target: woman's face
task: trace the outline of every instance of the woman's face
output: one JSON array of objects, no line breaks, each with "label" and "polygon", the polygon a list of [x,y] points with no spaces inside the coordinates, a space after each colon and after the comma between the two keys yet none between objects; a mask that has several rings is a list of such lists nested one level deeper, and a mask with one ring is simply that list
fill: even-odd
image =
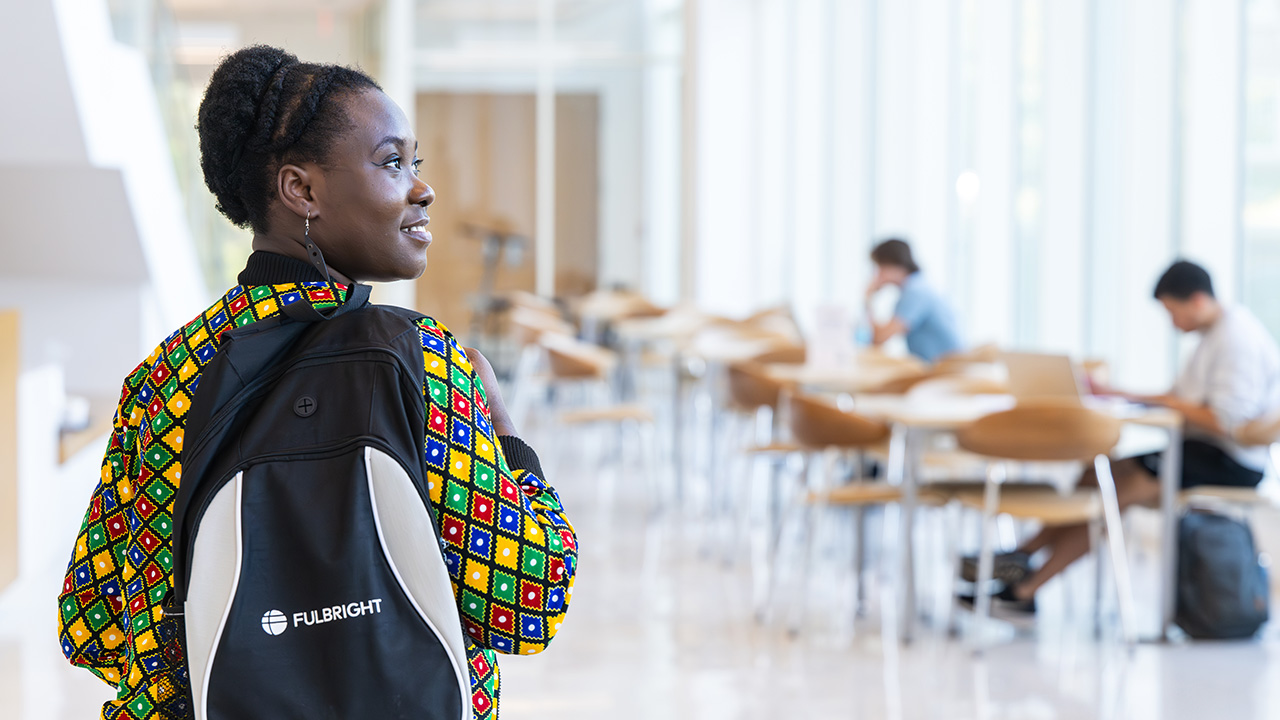
[{"label": "woman's face", "polygon": [[893,265],[885,265],[875,264],[876,272],[873,282],[878,286],[882,286],[890,284],[901,286],[905,281],[907,274],[906,269]]},{"label": "woman's face", "polygon": [[335,142],[324,165],[311,168],[315,210],[310,222],[310,236],[324,254],[327,265],[355,281],[384,281],[418,278],[427,266],[426,251],[432,239],[426,228],[429,219],[425,208],[435,200],[434,191],[417,176],[417,141],[402,110],[382,92],[371,88],[354,93],[345,99],[344,108],[351,128]]}]

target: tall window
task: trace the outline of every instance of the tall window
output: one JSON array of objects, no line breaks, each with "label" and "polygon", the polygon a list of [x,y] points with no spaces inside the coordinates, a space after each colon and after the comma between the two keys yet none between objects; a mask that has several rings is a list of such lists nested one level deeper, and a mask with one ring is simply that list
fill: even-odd
[{"label": "tall window", "polygon": [[1280,35],[1280,0],[1248,0],[1246,7],[1245,37],[1246,49],[1244,74],[1243,231],[1244,240],[1243,301],[1258,315],[1274,336],[1280,337],[1280,294],[1274,290],[1280,285],[1280,45],[1273,40]]},{"label": "tall window", "polygon": [[1015,29],[1015,129],[1014,266],[1014,296],[1018,301],[1014,310],[1014,341],[1018,346],[1033,347],[1039,342],[1039,289],[1040,247],[1043,231],[1045,115],[1045,0],[1023,0],[1016,6],[1017,22]]}]

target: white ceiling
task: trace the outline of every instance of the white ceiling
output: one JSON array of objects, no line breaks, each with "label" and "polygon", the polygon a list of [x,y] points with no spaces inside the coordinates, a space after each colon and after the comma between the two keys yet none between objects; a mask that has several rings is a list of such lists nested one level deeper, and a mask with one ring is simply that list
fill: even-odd
[{"label": "white ceiling", "polygon": [[[519,22],[532,23],[537,21],[541,7],[541,0],[421,0],[418,11],[422,17],[438,21],[446,21],[462,23],[485,22]],[[629,0],[556,0],[555,9],[557,18],[562,21],[572,19],[597,10],[625,4]]]},{"label": "white ceiling", "polygon": [[216,15],[231,18],[241,15],[304,13],[310,14],[323,10],[330,10],[336,13],[346,13],[360,10],[369,5],[372,0],[166,0],[166,3],[178,18],[190,15]]}]

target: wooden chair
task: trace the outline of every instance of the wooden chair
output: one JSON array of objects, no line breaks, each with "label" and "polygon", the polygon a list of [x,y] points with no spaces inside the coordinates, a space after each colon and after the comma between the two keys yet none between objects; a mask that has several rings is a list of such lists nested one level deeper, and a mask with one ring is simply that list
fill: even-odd
[{"label": "wooden chair", "polygon": [[[677,486],[683,491],[686,477],[694,483],[706,481],[706,488],[694,488],[695,492],[705,491],[705,496],[712,499],[710,510],[714,516],[724,510],[731,485],[725,473],[728,444],[724,442],[726,409],[729,405],[727,371],[729,365],[783,349],[793,352],[796,346],[795,339],[776,330],[739,321],[721,321],[707,323],[688,339],[677,355],[674,380],[672,454],[676,461]],[[685,462],[692,428],[685,423],[685,418],[694,417],[700,401],[710,404],[710,421],[707,428],[698,428],[708,465],[705,472],[686,472]]]},{"label": "wooden chair", "polygon": [[[720,491],[720,496],[711,500],[725,511],[729,528],[723,550],[725,564],[732,564],[739,558],[739,551],[752,527],[753,510],[760,506],[759,461],[769,461],[769,471],[764,483],[764,505],[767,509],[761,522],[766,527],[766,536],[772,536],[772,519],[776,514],[776,486],[783,466],[805,448],[795,443],[780,440],[779,407],[793,388],[767,374],[760,365],[752,361],[730,363],[726,369],[727,398],[722,411],[727,415],[729,442],[728,452],[716,468],[721,477],[712,489]],[[753,572],[760,567],[753,563]]]},{"label": "wooden chair", "polygon": [[[651,509],[658,510],[662,504],[662,490],[658,483],[653,429],[655,419],[650,409],[638,404],[613,402],[610,387],[610,379],[618,361],[617,355],[611,351],[568,337],[544,334],[539,342],[545,352],[551,385],[560,393],[576,389],[584,390],[583,396],[575,406],[564,408],[562,396],[556,399],[557,421],[566,431],[556,433],[555,455],[558,461],[563,454],[563,442],[570,437],[584,438],[574,429],[600,425],[615,425],[620,432],[627,428],[635,428],[645,477],[650,493]],[[610,485],[599,488],[607,500],[613,492]],[[621,460],[622,438],[619,434],[619,451],[615,458]],[[598,459],[605,458],[602,448]]]},{"label": "wooden chair", "polygon": [[995,381],[1003,380],[1006,375],[1006,370],[1001,362],[1000,351],[996,345],[984,345],[967,352],[946,355],[938,359],[931,368],[932,374],[940,376],[964,375],[968,376],[985,377]]},{"label": "wooden chair", "polygon": [[584,336],[593,340],[600,340],[604,333],[604,328],[610,324],[630,318],[659,317],[667,311],[653,303],[638,292],[623,290],[597,290],[575,300],[572,304],[574,310],[582,325]]},{"label": "wooden chair", "polygon": [[763,352],[751,358],[751,362],[762,364],[802,364],[806,362],[807,356],[807,349],[804,344],[782,346]]},{"label": "wooden chair", "polygon": [[780,400],[784,394],[794,389],[790,386],[769,376],[754,362],[731,363],[726,370],[728,390],[727,409],[738,417],[748,420],[751,438],[741,450],[750,454],[760,453],[801,451],[802,447],[794,443],[775,443],[774,425]]},{"label": "wooden chair", "polygon": [[1001,353],[999,346],[993,343],[987,343],[967,350],[945,354],[939,358],[937,364],[956,363],[993,363],[999,361]]},{"label": "wooden chair", "polygon": [[19,474],[18,457],[20,449],[18,438],[19,419],[18,390],[22,365],[20,352],[21,324],[20,311],[0,308],[0,595],[18,577],[19,543],[19,530],[18,494]]},{"label": "wooden chair", "polygon": [[[866,481],[863,476],[865,452],[882,446],[889,440],[890,428],[885,423],[843,410],[822,397],[802,394],[783,396],[780,412],[785,413],[789,440],[801,448],[804,459],[802,475],[806,480],[804,491],[792,502],[786,514],[789,519],[801,515],[801,535],[800,590],[802,594],[808,582],[809,560],[818,534],[814,514],[837,508],[854,511],[856,595],[856,605],[860,608],[863,591],[862,577],[865,561],[865,544],[862,531],[865,508],[900,501],[901,489],[883,482]],[[842,457],[852,461],[852,482],[836,486],[837,467]],[[781,567],[782,537],[789,522],[785,518],[779,529],[773,568]],[[806,608],[803,598],[790,625],[791,633],[798,633]],[[824,460],[821,473],[815,480],[811,462],[816,456]],[[809,548],[803,540],[807,533]]]},{"label": "wooden chair", "polygon": [[[1212,509],[1241,509],[1247,512],[1254,508],[1274,505],[1272,499],[1260,494],[1256,488],[1231,486],[1199,485],[1179,492],[1180,505]],[[1267,446],[1269,450],[1269,460],[1273,471],[1280,473],[1280,409],[1262,416],[1238,428],[1233,437],[1240,444],[1246,446]]]},{"label": "wooden chair", "polygon": [[790,307],[785,305],[759,310],[740,322],[743,326],[757,329],[787,338],[794,344],[801,344],[803,340],[803,335]]},{"label": "wooden chair", "polygon": [[549,372],[553,382],[560,384],[582,383],[595,388],[598,392],[596,397],[587,399],[590,407],[561,416],[561,421],[573,424],[630,419],[646,422],[653,422],[652,414],[648,409],[638,405],[622,405],[609,403],[609,389],[610,377],[619,360],[615,352],[568,337],[549,335],[542,335],[540,342],[546,353]]},{"label": "wooden chair", "polygon": [[[1000,513],[1049,525],[1089,524],[1096,542],[1099,525],[1105,527],[1118,594],[1123,636],[1128,643],[1135,642],[1134,607],[1129,567],[1118,503],[1108,455],[1120,438],[1121,425],[1119,419],[1067,402],[1046,402],[1021,405],[1014,409],[985,416],[957,433],[960,448],[993,459],[983,491],[959,491],[953,496],[964,505],[982,510],[982,540],[976,589],[978,618],[984,624],[991,614],[989,588],[993,570],[992,520]],[[1065,497],[1051,490],[1002,496],[1001,487],[1006,478],[1008,461],[1091,461],[1098,476],[1098,489],[1078,489]],[[977,651],[984,649],[979,641]]]},{"label": "wooden chair", "polygon": [[562,317],[553,305],[537,305],[538,297],[524,293],[517,297],[529,296],[518,304],[514,304],[506,319],[510,340],[519,350],[510,383],[511,391],[507,397],[508,407],[513,418],[520,427],[527,423],[536,398],[544,396],[551,377],[545,366],[547,361],[545,348],[541,342],[544,336],[572,338],[576,329]]}]

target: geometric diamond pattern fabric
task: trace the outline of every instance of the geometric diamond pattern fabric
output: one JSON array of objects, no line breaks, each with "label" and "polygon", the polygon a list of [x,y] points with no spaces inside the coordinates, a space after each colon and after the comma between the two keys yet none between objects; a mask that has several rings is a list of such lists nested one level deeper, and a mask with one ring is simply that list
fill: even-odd
[{"label": "geometric diamond pattern fabric", "polygon": [[[302,301],[323,310],[343,302],[347,286],[318,282],[233,287],[217,303],[161,343],[125,380],[101,471],[73,550],[59,601],[59,635],[64,654],[74,664],[86,668],[117,689],[117,698],[103,706],[102,718],[142,720],[191,717],[188,676],[174,619],[164,617],[161,607],[172,577],[172,504],[180,482],[185,419],[205,365],[216,355],[223,331],[278,315],[282,306]],[[477,720],[497,718],[499,680],[495,653],[536,654],[545,648],[560,626],[571,596],[577,557],[576,537],[553,488],[529,471],[510,468],[491,426],[485,392],[465,354],[447,329],[426,317],[418,323],[426,375],[423,391],[429,423],[422,447],[428,470],[430,502],[443,536],[444,552],[467,639],[474,714]]]}]

